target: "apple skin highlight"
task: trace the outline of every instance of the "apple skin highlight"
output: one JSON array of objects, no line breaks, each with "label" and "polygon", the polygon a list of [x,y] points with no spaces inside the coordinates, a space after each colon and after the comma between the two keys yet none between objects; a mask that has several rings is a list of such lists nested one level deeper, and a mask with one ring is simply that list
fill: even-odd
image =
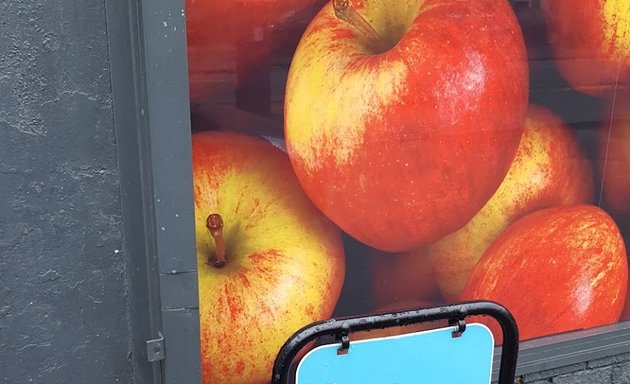
[{"label": "apple skin highlight", "polygon": [[470,1],[428,1],[409,0],[397,2],[395,7],[385,7],[391,3],[381,0],[353,1],[357,11],[392,47],[384,52],[377,50],[350,24],[336,17],[331,3],[325,6],[310,24],[302,38],[290,67],[285,100],[285,134],[288,152],[297,175],[307,194],[321,211],[354,238],[374,248],[389,252],[406,251],[432,242],[462,227],[489,199],[505,176],[514,157],[523,131],[528,99],[528,74],[525,47],[520,27],[508,2],[492,0]]},{"label": "apple skin highlight", "polygon": [[[488,300],[501,303],[513,314],[517,322],[521,340],[529,339],[573,330],[591,328],[619,321],[626,299],[628,280],[628,267],[624,242],[616,224],[606,212],[594,205],[573,205],[575,206],[546,208],[526,215],[509,226],[487,250],[473,270],[463,290],[460,300]],[[488,324],[500,343],[501,333],[495,322]]]}]

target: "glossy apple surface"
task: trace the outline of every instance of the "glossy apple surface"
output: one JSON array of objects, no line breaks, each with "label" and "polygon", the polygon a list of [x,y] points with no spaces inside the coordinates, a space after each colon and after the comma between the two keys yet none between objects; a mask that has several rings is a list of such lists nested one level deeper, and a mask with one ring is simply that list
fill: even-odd
[{"label": "glossy apple surface", "polygon": [[517,322],[521,340],[573,330],[598,326],[613,323],[619,320],[626,298],[628,271],[625,246],[617,225],[605,211],[593,205],[577,205],[569,207],[546,208],[529,214],[510,225],[487,250],[473,270],[463,290],[461,300],[491,300],[504,305],[514,316]]},{"label": "glossy apple surface", "polygon": [[377,307],[386,308],[404,304],[410,302],[436,303],[441,301],[440,292],[434,274],[431,262],[425,249],[420,249],[398,254],[390,254],[380,251],[371,251],[369,263],[369,271],[373,301]]},{"label": "glossy apple surface", "polygon": [[582,152],[573,131],[558,117],[544,107],[532,105],[529,110],[522,139],[515,158],[507,175],[496,192],[481,210],[461,229],[443,238],[426,248],[431,258],[437,281],[443,296],[450,302],[457,300],[471,271],[485,251],[508,225],[528,213],[542,208],[593,202],[593,180],[591,163]]},{"label": "glossy apple surface", "polygon": [[[345,258],[339,230],[312,205],[299,186],[286,155],[268,142],[236,133],[206,132],[193,135],[193,174],[199,284],[202,371],[204,384],[225,383],[268,383],[275,356],[286,339],[304,325],[330,317],[336,304],[344,280]],[[218,242],[206,227],[206,220],[211,213],[222,216],[225,253],[225,266],[219,267],[212,262],[217,258]]]},{"label": "glossy apple surface", "polygon": [[595,96],[609,95],[619,85],[626,87],[630,85],[630,8],[627,0],[546,0],[541,3],[556,64],[561,74],[574,89]]},{"label": "glossy apple surface", "polygon": [[603,201],[606,207],[617,214],[630,214],[630,94],[618,95],[615,103],[606,110],[607,117],[602,122],[602,126],[600,130],[599,162],[601,179],[603,185],[602,192]]},{"label": "glossy apple surface", "polygon": [[335,16],[332,3],[327,4],[313,20],[300,41],[290,67],[285,102],[285,135],[290,158],[303,187],[316,206],[351,236],[374,248],[390,252],[406,251],[429,243],[463,226],[489,199],[505,176],[514,157],[523,129],[528,101],[528,75],[524,42],[518,23],[508,1],[498,0],[403,0],[393,3],[388,0],[351,1],[359,15],[374,27],[379,40],[370,40],[349,23]]}]

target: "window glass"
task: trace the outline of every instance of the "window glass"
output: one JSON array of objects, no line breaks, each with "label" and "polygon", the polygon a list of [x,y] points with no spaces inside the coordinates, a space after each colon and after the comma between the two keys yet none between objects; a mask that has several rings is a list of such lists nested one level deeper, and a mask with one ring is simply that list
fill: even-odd
[{"label": "window glass", "polygon": [[[626,245],[630,230],[630,6],[627,0],[187,0],[187,27],[199,282],[203,383],[268,383],[274,358],[285,340],[300,328],[317,320],[483,299],[504,304],[517,319],[522,340],[629,320],[630,308],[626,304],[628,273]],[[431,324],[355,335],[355,339],[425,329]]]}]

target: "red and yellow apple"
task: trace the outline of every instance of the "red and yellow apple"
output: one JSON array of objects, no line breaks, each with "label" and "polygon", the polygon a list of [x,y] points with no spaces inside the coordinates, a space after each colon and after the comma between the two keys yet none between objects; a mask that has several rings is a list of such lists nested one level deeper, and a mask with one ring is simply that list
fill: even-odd
[{"label": "red and yellow apple", "polygon": [[413,302],[436,303],[440,301],[440,292],[433,271],[430,259],[427,257],[425,248],[397,254],[390,254],[380,251],[374,251],[370,253],[368,271],[374,305],[381,308],[394,307],[403,303]]},{"label": "red and yellow apple", "polygon": [[623,214],[630,213],[630,94],[624,94],[619,96],[607,111],[607,117],[602,122],[602,126],[600,130],[600,140],[598,161],[602,185],[602,197],[606,208],[617,214]]},{"label": "red and yellow apple", "polygon": [[195,215],[198,265],[202,371],[204,384],[219,383],[257,384],[269,382],[275,356],[288,337],[305,325],[331,316],[339,296],[344,279],[345,260],[340,231],[313,206],[302,190],[292,170],[288,156],[266,141],[236,133],[204,132],[193,135],[192,144]]},{"label": "red and yellow apple", "polygon": [[541,2],[555,62],[561,74],[574,89],[595,96],[603,96],[610,93],[617,85],[630,86],[630,7],[627,0],[547,0]]},{"label": "red and yellow apple", "polygon": [[574,133],[561,119],[545,108],[532,105],[529,110],[522,139],[515,158],[507,175],[496,192],[481,210],[461,229],[428,246],[428,253],[431,259],[438,284],[445,300],[452,302],[459,297],[470,272],[490,245],[510,223],[532,211],[548,207],[592,202],[593,194],[592,164],[581,151]]},{"label": "red and yellow apple", "polygon": [[[514,316],[518,325],[521,340],[568,331],[614,323],[619,320],[626,298],[628,271],[624,241],[616,224],[608,214],[597,206],[589,205],[574,205],[576,206],[546,208],[526,215],[509,226],[486,251],[471,273],[462,293],[461,300],[491,300],[504,305]],[[498,335],[496,327],[493,332]]]},{"label": "red and yellow apple", "polygon": [[302,37],[290,66],[285,101],[285,135],[289,155],[297,175],[307,194],[319,209],[352,237],[374,248],[389,252],[406,251],[432,242],[464,225],[489,199],[505,176],[514,157],[523,130],[528,100],[528,69],[523,37],[509,2],[504,0],[399,0],[356,0],[336,15],[334,7],[344,1],[329,2],[313,20]]},{"label": "red and yellow apple", "polygon": [[217,86],[216,80],[207,75],[212,72],[238,72],[238,81],[247,82],[249,77],[262,68],[268,70],[271,56],[275,53],[288,55],[292,53],[302,32],[315,13],[319,10],[326,0],[186,0],[186,14],[189,70],[191,101],[197,102],[210,95]]}]

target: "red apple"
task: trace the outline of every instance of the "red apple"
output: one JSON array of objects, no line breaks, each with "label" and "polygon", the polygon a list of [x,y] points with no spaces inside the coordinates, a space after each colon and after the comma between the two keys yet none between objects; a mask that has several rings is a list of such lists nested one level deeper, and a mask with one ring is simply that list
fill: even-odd
[{"label": "red apple", "polygon": [[551,334],[614,323],[619,320],[625,302],[628,280],[628,269],[624,242],[616,224],[605,211],[593,205],[575,205],[577,206],[547,208],[529,214],[510,225],[487,250],[473,270],[463,290],[461,300],[491,300],[504,305],[514,316],[517,322],[521,339],[528,339]]},{"label": "red apple", "polygon": [[630,86],[630,7],[627,0],[547,0],[542,2],[543,11],[556,64],[561,74],[574,89],[596,96],[602,96],[613,90],[616,85]]},{"label": "red apple", "polygon": [[315,208],[302,191],[286,155],[268,142],[236,133],[206,132],[193,135],[192,146],[200,310],[202,371],[204,384],[268,383],[276,354],[288,337],[307,324],[330,317],[338,299],[344,279],[345,258],[339,230]]},{"label": "red apple", "polygon": [[370,263],[369,270],[373,300],[374,304],[378,307],[395,306],[404,303],[418,301],[437,303],[440,299],[440,292],[433,273],[431,262],[424,248],[412,251],[396,254],[388,254],[381,251],[373,251],[370,256]]},{"label": "red apple", "polygon": [[256,73],[262,71],[269,71],[271,54],[275,53],[288,55],[292,53],[302,32],[312,17],[326,0],[186,0],[186,14],[191,101],[198,102],[211,95],[222,85],[208,74],[215,73],[238,72],[238,82],[246,83],[256,76],[268,76],[268,73]]},{"label": "red apple", "polygon": [[617,214],[623,214],[630,213],[630,94],[618,95],[614,103],[607,111],[607,117],[603,120],[600,132],[599,161],[602,186],[602,197],[606,207]]},{"label": "red apple", "polygon": [[528,71],[523,37],[510,4],[504,0],[401,0],[394,3],[388,0],[353,1],[337,18],[332,2],[326,5],[312,21],[299,44],[290,67],[285,100],[285,135],[290,158],[303,187],[316,206],[350,235],[369,246],[388,252],[406,251],[432,242],[464,225],[489,199],[505,176],[514,156],[523,131],[528,99]]},{"label": "red apple", "polygon": [[445,299],[450,302],[457,300],[471,271],[486,250],[508,225],[529,212],[548,207],[592,202],[593,194],[592,165],[582,152],[573,131],[557,116],[543,107],[531,106],[526,120],[524,133],[515,158],[507,175],[496,192],[486,204],[464,227],[432,244],[428,248],[439,287]]}]

